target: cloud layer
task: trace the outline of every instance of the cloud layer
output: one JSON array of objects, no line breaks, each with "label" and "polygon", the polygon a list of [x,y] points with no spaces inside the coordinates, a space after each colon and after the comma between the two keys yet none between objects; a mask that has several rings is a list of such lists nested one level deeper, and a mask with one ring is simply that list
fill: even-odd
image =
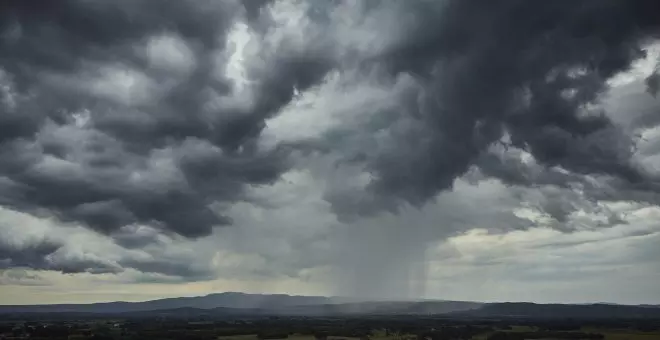
[{"label": "cloud layer", "polygon": [[[117,282],[195,282],[226,278],[331,281],[340,294],[413,297],[423,296],[434,271],[427,269],[432,258],[452,256],[431,250],[462,235],[533,233],[540,228],[570,235],[644,224],[630,217],[660,204],[658,144],[660,108],[658,88],[660,4],[652,0],[603,0],[530,2],[515,0],[377,1],[159,1],[113,1],[66,0],[56,6],[9,0],[0,5],[0,262],[4,282],[36,282],[35,272],[56,272]],[[652,227],[639,235],[650,238],[656,231]]]}]

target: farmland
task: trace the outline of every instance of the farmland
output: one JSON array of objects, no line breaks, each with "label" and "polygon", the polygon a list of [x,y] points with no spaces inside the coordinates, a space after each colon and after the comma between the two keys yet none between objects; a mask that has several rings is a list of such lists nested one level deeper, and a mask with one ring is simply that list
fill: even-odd
[{"label": "farmland", "polygon": [[69,320],[16,320],[0,323],[0,339],[95,339],[106,340],[137,339],[172,340],[184,339],[197,340],[390,340],[516,340],[539,339],[650,340],[660,340],[660,320],[648,319],[643,320],[607,319],[591,320],[510,318],[489,319],[452,318],[437,316],[366,316],[362,317],[261,317],[238,319],[186,318],[128,318]]}]

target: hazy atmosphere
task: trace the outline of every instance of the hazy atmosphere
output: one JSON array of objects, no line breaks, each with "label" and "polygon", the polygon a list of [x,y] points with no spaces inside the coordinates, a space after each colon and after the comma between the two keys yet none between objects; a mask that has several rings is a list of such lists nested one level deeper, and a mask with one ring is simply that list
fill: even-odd
[{"label": "hazy atmosphere", "polygon": [[660,1],[656,0],[307,0],[4,0],[0,2],[0,304],[21,304],[143,300],[231,291],[396,299],[439,299],[481,301],[660,303]]}]

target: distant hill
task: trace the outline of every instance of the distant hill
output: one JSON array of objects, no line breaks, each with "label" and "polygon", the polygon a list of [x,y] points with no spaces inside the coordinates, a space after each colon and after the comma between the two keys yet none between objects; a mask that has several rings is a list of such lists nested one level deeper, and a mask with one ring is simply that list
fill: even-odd
[{"label": "distant hill", "polygon": [[280,294],[269,295],[265,294],[252,294],[228,292],[197,297],[189,297],[171,298],[142,302],[116,302],[85,304],[22,305],[10,305],[0,306],[0,313],[95,313],[100,314],[139,313],[156,311],[170,313],[175,310],[193,313],[197,310],[201,313],[228,314],[245,314],[249,313],[287,315],[319,315],[352,314],[441,314],[450,312],[461,311],[479,307],[482,303],[446,301],[395,302],[379,301],[359,302],[355,299],[333,297],[311,296],[295,296]]},{"label": "distant hill", "polygon": [[660,308],[647,305],[632,306],[628,305],[604,304],[546,304],[524,303],[495,303],[491,304],[486,304],[479,308],[467,311],[456,312],[455,315],[474,317],[513,317],[536,318],[560,318],[583,319],[622,318],[626,319],[641,318],[660,318]]},{"label": "distant hill", "polygon": [[60,312],[83,313],[121,313],[185,308],[208,309],[223,307],[246,309],[253,309],[294,306],[330,304],[334,301],[343,302],[338,298],[315,296],[295,296],[280,294],[251,294],[231,292],[195,297],[182,297],[161,299],[143,302],[116,302],[85,304],[63,304],[41,305],[0,305],[0,313]]},{"label": "distant hill", "polygon": [[642,305],[636,306],[609,304],[546,304],[524,303],[486,303],[455,301],[357,301],[353,299],[316,296],[301,296],[234,293],[230,292],[197,297],[170,298],[143,302],[117,302],[85,304],[33,305],[0,306],[0,314],[59,316],[92,317],[102,315],[121,315],[127,317],[140,317],[161,316],[188,317],[206,315],[217,317],[279,316],[330,316],[353,315],[446,315],[451,317],[486,318],[592,318],[660,318],[660,308],[656,305]]}]

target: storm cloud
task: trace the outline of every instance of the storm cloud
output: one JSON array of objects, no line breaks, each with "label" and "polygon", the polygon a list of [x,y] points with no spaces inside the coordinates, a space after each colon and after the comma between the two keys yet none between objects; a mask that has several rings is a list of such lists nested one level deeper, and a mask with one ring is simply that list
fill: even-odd
[{"label": "storm cloud", "polygon": [[227,59],[226,33],[243,6],[231,1],[170,1],[156,5],[149,1],[122,1],[109,4],[76,0],[33,9],[33,2],[17,1],[4,2],[2,11],[1,74],[3,93],[0,173],[3,177],[3,205],[27,212],[46,210],[64,221],[79,222],[108,235],[128,224],[150,224],[189,237],[208,236],[213,226],[230,224],[230,219],[211,207],[213,203],[241,200],[244,185],[272,183],[287,167],[286,153],[279,148],[261,151],[254,143],[266,120],[293,97],[294,87],[302,89],[314,83],[328,68],[327,59],[302,51],[276,51],[262,58],[266,68],[260,71],[247,99],[233,98],[231,81],[222,75],[223,59]]},{"label": "storm cloud", "polygon": [[[445,240],[478,227],[495,232],[527,230],[541,225],[564,233],[626,225],[625,214],[609,203],[628,202],[636,207],[660,205],[660,182],[654,161],[660,141],[655,135],[660,119],[658,96],[658,60],[651,60],[660,36],[660,2],[653,0],[524,1],[520,0],[372,1],[127,0],[113,1],[67,0],[46,4],[31,0],[8,0],[0,4],[0,205],[5,209],[56,223],[55,234],[72,229],[104,250],[75,249],[63,237],[49,238],[48,232],[26,243],[0,242],[1,268],[21,268],[68,273],[147,274],[136,279],[212,280],[223,268],[209,259],[225,250],[230,272],[250,267],[254,272],[295,277],[318,266],[349,263],[350,271],[385,277],[425,276],[423,268],[410,263],[425,259],[428,239]],[[643,60],[649,64],[632,85],[616,85]],[[385,296],[396,290],[423,290],[401,282],[380,289]],[[320,249],[288,262],[277,257],[314,251],[309,243]],[[370,291],[369,282],[345,281],[362,292]],[[611,101],[614,88],[636,96]],[[489,206],[476,211],[465,208],[472,201]],[[373,253],[365,261],[350,260],[363,252]],[[313,197],[314,204],[298,201],[296,195]],[[387,274],[383,267],[393,263],[400,268]],[[254,226],[280,223],[271,229]],[[308,210],[289,208],[294,203]]]},{"label": "storm cloud", "polygon": [[[653,189],[658,178],[634,162],[635,142],[633,131],[624,131],[613,123],[598,103],[608,88],[608,80],[621,72],[628,70],[633,62],[645,56],[644,46],[657,37],[660,22],[654,14],[658,9],[658,2],[650,1],[557,1],[540,3],[521,1],[450,1],[446,2],[410,2],[410,12],[417,15],[406,38],[375,60],[385,65],[388,73],[396,75],[403,73],[414,75],[418,85],[413,100],[401,103],[398,109],[408,113],[399,117],[399,127],[390,129],[391,147],[368,155],[367,166],[375,177],[369,188],[378,197],[388,197],[420,206],[443,190],[450,189],[455,179],[465,174],[473,166],[482,166],[485,173],[519,184],[534,185],[551,179],[525,178],[524,169],[509,168],[506,173],[492,156],[484,155],[492,145],[499,143],[528,152],[551,176],[554,168],[562,168],[574,176],[554,176],[554,181],[570,182],[583,175],[607,176],[629,190]],[[658,115],[657,108],[649,114]]]},{"label": "storm cloud", "polygon": [[26,268],[38,270],[46,270],[57,271],[68,274],[75,273],[118,273],[121,269],[109,263],[98,258],[88,258],[77,256],[73,256],[60,252],[64,245],[59,242],[43,239],[45,240],[28,240],[21,244],[11,243],[4,240],[0,243],[0,269],[17,268]]}]

